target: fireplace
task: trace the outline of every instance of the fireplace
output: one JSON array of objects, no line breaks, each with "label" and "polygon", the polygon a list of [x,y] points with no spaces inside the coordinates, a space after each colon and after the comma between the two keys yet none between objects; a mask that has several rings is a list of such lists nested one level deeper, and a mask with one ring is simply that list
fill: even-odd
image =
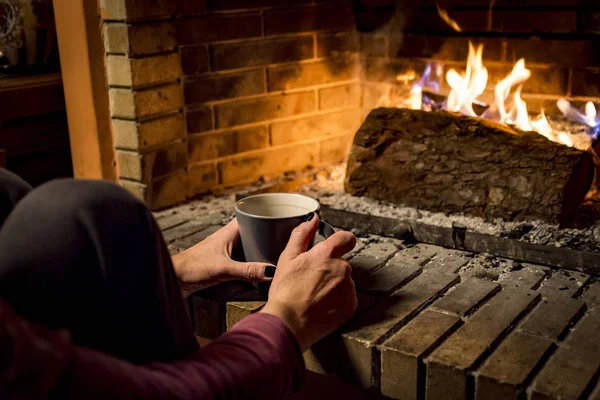
[{"label": "fireplace", "polygon": [[[137,2],[135,7],[100,1],[110,94],[112,124],[122,184],[156,209],[171,205],[206,192],[274,177],[291,172],[345,161],[352,139],[365,116],[377,106],[418,108],[415,90],[429,106],[438,106],[452,91],[446,76],[454,69],[454,87],[460,86],[470,50],[481,49],[479,64],[485,67],[487,80],[472,98],[477,115],[495,102],[497,84],[507,77],[521,58],[530,79],[514,78],[502,120],[512,122],[511,109],[517,87],[531,117],[532,129],[539,131],[547,128],[540,119],[541,112],[552,122],[563,114],[556,102],[567,98],[574,109],[590,111],[599,102],[598,9],[592,2],[571,0],[535,1],[395,1],[391,0],[321,1],[298,0],[284,6],[272,1],[184,1]],[[562,133],[565,127],[558,127],[553,134],[568,143],[574,139]],[[464,102],[448,109],[456,112],[469,106]]]},{"label": "fireplace", "polygon": [[[340,228],[353,230],[360,244],[348,257],[353,267],[361,304],[357,319],[305,355],[308,368],[395,398],[583,398],[598,394],[600,288],[600,210],[597,193],[598,117],[600,102],[600,7],[590,0],[420,0],[295,0],[286,2],[259,0],[100,1],[112,122],[121,184],[159,212],[155,215],[172,252],[178,252],[205,238],[233,217],[233,198],[263,191],[299,191],[318,198],[324,206],[322,216]],[[194,295],[190,305],[200,336],[215,337],[245,315],[261,309],[265,302],[246,286],[237,284]],[[482,174],[504,167],[503,174],[488,185]],[[459,191],[446,168],[465,178]],[[427,191],[412,190],[423,181],[431,185]],[[352,174],[360,162],[360,180]],[[414,172],[428,167],[426,176]]]}]

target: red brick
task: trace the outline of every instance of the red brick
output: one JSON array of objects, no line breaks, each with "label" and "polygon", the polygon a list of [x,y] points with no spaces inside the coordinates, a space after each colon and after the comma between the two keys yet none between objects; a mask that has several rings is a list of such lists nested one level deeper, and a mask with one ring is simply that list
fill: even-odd
[{"label": "red brick", "polygon": [[218,175],[217,168],[215,163],[205,163],[203,164],[199,164],[188,166],[189,191],[189,195],[192,196],[196,194],[203,193],[214,187],[218,184]]},{"label": "red brick", "polygon": [[438,250],[438,252],[433,259],[424,266],[424,270],[432,269],[436,269],[451,273],[457,273],[461,267],[467,264],[472,257],[472,254],[451,249],[442,248]]},{"label": "red brick", "polygon": [[361,34],[361,55],[369,57],[386,57],[387,53],[387,49],[386,40],[384,36],[380,36],[372,34]]},{"label": "red brick", "polygon": [[271,126],[271,138],[273,146],[325,136],[343,134],[343,133],[354,134],[361,123],[359,114],[354,110],[349,110],[332,113],[316,115],[288,121],[274,122]]},{"label": "red brick", "polygon": [[350,135],[337,136],[323,139],[320,144],[320,161],[326,165],[341,163],[346,161],[354,138],[354,134]]},{"label": "red brick", "polygon": [[346,30],[354,28],[354,15],[351,8],[345,4],[338,4],[334,5],[327,5],[285,9],[266,11],[264,15],[265,21],[265,32],[267,35],[324,30]]},{"label": "red brick", "polygon": [[[221,10],[242,9],[263,7],[280,6],[282,5],[281,0],[209,0],[209,8],[212,10]],[[286,6],[306,4],[310,4],[312,0],[289,0],[285,2]]]},{"label": "red brick", "polygon": [[553,275],[547,280],[543,282],[539,290],[540,293],[546,298],[552,299],[557,298],[561,299],[567,297],[573,297],[580,292],[583,286],[590,278],[590,276],[582,273],[559,270],[553,273]]},{"label": "red brick", "polygon": [[483,60],[501,60],[502,56],[502,44],[500,39],[488,39],[482,40],[477,38],[455,37],[442,37],[411,34],[403,35],[402,39],[395,38],[391,38],[390,47],[390,57],[409,58],[413,57],[420,58],[434,58],[439,60],[458,61],[463,61],[467,58],[470,40],[476,45],[482,42],[484,43]]},{"label": "red brick", "polygon": [[585,303],[579,300],[563,298],[552,301],[542,301],[519,326],[518,329],[534,335],[547,338],[554,341],[558,340],[568,329],[572,322],[578,318],[584,310]]},{"label": "red brick", "polygon": [[584,300],[589,308],[595,308],[600,305],[600,281],[596,280],[595,282],[591,284],[587,291],[586,291],[582,297],[582,300]]},{"label": "red brick", "polygon": [[176,12],[176,5],[174,1],[170,0],[130,0],[126,1],[100,0],[98,4],[101,18],[105,20],[119,20],[136,21],[161,17],[172,15]]},{"label": "red brick", "polygon": [[600,69],[574,69],[573,71],[571,87],[571,94],[579,96],[589,96],[600,97]]},{"label": "red brick", "polygon": [[313,92],[301,92],[295,93],[270,96],[215,105],[215,112],[217,128],[224,128],[244,124],[279,118],[310,112],[315,109],[315,96]]},{"label": "red brick", "polygon": [[453,313],[462,317],[469,314],[470,312],[495,294],[500,289],[500,285],[496,283],[476,278],[470,278],[451,290],[442,298],[433,304],[432,307],[447,312]]},{"label": "red brick", "polygon": [[[600,34],[600,11],[598,8],[594,9],[586,9],[582,7],[579,12],[580,20],[580,32],[590,34]],[[591,2],[596,0],[588,0]],[[599,4],[595,3],[596,7]]]},{"label": "red brick", "polygon": [[298,61],[312,58],[314,57],[313,36],[297,36],[283,38],[254,40],[241,43],[232,43],[215,45],[211,45],[211,51],[212,65],[215,70],[220,70],[241,68],[286,62]]},{"label": "red brick", "polygon": [[384,266],[373,273],[364,277],[359,280],[355,281],[358,289],[368,292],[374,295],[386,295],[396,290],[417,276],[422,272],[422,266],[418,264],[410,263],[410,261],[400,253],[398,253],[390,260]]},{"label": "red brick", "polygon": [[600,43],[600,39],[588,40],[551,40],[529,39],[509,39],[507,42],[507,61],[515,61],[521,58],[525,58],[529,63],[553,63],[562,66],[595,66],[600,65],[600,53],[596,51]]},{"label": "red brick", "polygon": [[356,83],[346,85],[324,88],[319,90],[319,109],[323,110],[341,108],[352,108],[359,107],[361,99],[360,92],[360,85]]},{"label": "red brick", "polygon": [[526,81],[523,86],[523,92],[526,93],[552,94],[559,95],[566,95],[568,92],[568,76],[569,72],[568,69],[550,68],[537,68],[530,68],[532,72],[531,78]]},{"label": "red brick", "polygon": [[519,320],[536,301],[540,297],[534,292],[523,291],[505,288],[480,309],[459,329],[427,358],[427,382],[426,399],[454,398],[461,399],[468,397],[467,386],[468,371],[473,368],[482,355],[499,340],[505,332],[511,328],[515,322]]},{"label": "red brick", "polygon": [[[205,213],[199,216],[195,215],[191,215],[189,220],[163,232],[163,236],[166,243],[169,244],[177,240],[180,240],[217,224],[221,223],[225,216],[222,212],[215,212],[211,213]],[[182,213],[190,211],[188,206],[188,210],[182,211]]]},{"label": "red brick", "polygon": [[192,44],[197,44],[222,40],[226,40],[257,37],[262,35],[262,25],[260,13],[241,13],[239,14],[209,14],[197,17],[189,18],[181,18],[177,19],[177,27],[178,37],[181,45]]},{"label": "red brick", "polygon": [[[539,32],[548,33],[577,33],[577,12],[568,10],[566,11],[560,11],[544,10],[542,9],[533,11],[523,10],[509,10],[505,11],[499,10],[494,10],[492,14],[492,25],[491,30],[488,30],[487,10],[470,11],[462,10],[450,13],[452,17],[464,32],[482,32],[529,33]],[[436,17],[441,20],[437,14],[437,12],[433,12],[432,18]]]},{"label": "red brick", "polygon": [[385,264],[399,249],[394,244],[388,243],[374,243],[368,245],[359,253],[350,260],[350,263],[352,267],[352,275],[355,277],[360,277],[365,276],[379,267]]},{"label": "red brick", "polygon": [[476,387],[476,400],[485,400],[515,399],[520,398],[525,382],[537,365],[552,348],[552,341],[545,339],[519,332],[514,332],[508,336],[478,371]]},{"label": "red brick", "polygon": [[600,366],[600,354],[587,351],[586,349],[582,348],[573,349],[561,347],[556,352],[544,366],[535,379],[530,390],[530,399],[534,400],[549,399],[580,399],[587,386],[592,380],[595,373]]},{"label": "red brick", "polygon": [[381,391],[383,395],[396,399],[409,400],[417,400],[423,396],[419,374],[423,367],[421,358],[448,336],[460,322],[458,317],[429,310],[426,310],[411,321],[397,333],[379,347],[381,354]]},{"label": "red brick", "polygon": [[540,284],[551,271],[549,268],[530,264],[522,263],[522,269],[516,271],[512,271],[508,274],[503,275],[499,280],[502,285],[508,287],[521,287],[521,288],[534,290],[538,288]]},{"label": "red brick", "polygon": [[184,96],[185,104],[187,105],[215,100],[219,100],[237,97],[259,94],[264,92],[264,74],[262,69],[226,74],[214,74],[197,78],[187,79],[184,82]]},{"label": "red brick", "polygon": [[596,354],[600,361],[600,335],[597,334],[600,332],[600,313],[595,309],[590,309],[587,313],[573,328],[563,343],[564,346],[572,348],[580,348],[592,354]]},{"label": "red brick", "polygon": [[186,143],[178,143],[152,153],[144,154],[142,160],[143,181],[147,182],[152,179],[168,174],[178,169],[185,168],[188,160],[187,147]]},{"label": "red brick", "polygon": [[187,124],[187,134],[197,133],[214,129],[213,128],[212,117],[212,111],[211,107],[207,106],[200,106],[193,109],[187,110],[186,114]]},{"label": "red brick", "polygon": [[309,166],[316,166],[319,162],[319,147],[313,143],[304,143],[302,144],[293,145],[249,153],[245,153],[220,161],[218,163],[221,179],[221,183],[227,185],[252,182],[264,176],[274,176],[287,171],[299,170]]},{"label": "red brick", "polygon": [[149,206],[153,210],[159,209],[177,204],[182,202],[186,199],[188,191],[188,177],[185,169],[181,169],[167,175],[154,179],[149,186],[150,194]]},{"label": "red brick", "polygon": [[190,136],[189,140],[190,162],[201,162],[227,156],[234,154],[269,147],[269,131],[267,126],[258,126],[249,128],[223,132],[217,132],[199,135]]},{"label": "red brick", "polygon": [[175,250],[176,252],[170,254],[176,254],[180,252],[188,249],[192,247],[198,243],[204,240],[209,236],[213,234],[221,228],[222,228],[222,225],[213,225],[199,232],[193,234],[184,238],[179,239],[173,242],[168,245],[169,250],[171,251]]},{"label": "red brick", "polygon": [[378,342],[384,340],[393,328],[401,326],[410,320],[422,309],[458,281],[458,276],[441,273],[437,272],[425,272],[389,297],[380,300],[378,304],[364,316],[350,323],[342,332],[343,346],[341,352],[342,358],[340,362],[340,376],[347,381],[367,388],[376,383],[377,377],[373,374],[374,370],[373,365],[375,361],[373,351]]},{"label": "red brick", "polygon": [[177,8],[177,12],[181,14],[189,14],[202,13],[206,12],[207,6],[207,0],[176,0]]},{"label": "red brick", "polygon": [[319,34],[317,37],[317,57],[333,57],[341,55],[346,55],[359,52],[360,48],[359,35],[353,32],[340,32],[342,33]]},{"label": "red brick", "polygon": [[268,91],[277,91],[330,83],[340,81],[353,79],[358,77],[359,66],[357,61],[353,58],[335,58],[322,61],[273,67],[268,68]]},{"label": "red brick", "polygon": [[209,71],[209,61],[208,46],[193,46],[189,47],[187,46],[180,48],[182,69],[183,75],[192,75],[204,73]]}]

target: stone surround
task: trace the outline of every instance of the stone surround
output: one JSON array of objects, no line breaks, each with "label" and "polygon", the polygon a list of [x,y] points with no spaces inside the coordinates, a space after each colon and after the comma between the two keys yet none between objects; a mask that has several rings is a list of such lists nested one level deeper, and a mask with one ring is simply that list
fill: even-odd
[{"label": "stone surround", "polygon": [[[600,340],[600,280],[585,274],[500,259],[484,254],[476,254],[429,245],[408,243],[400,240],[362,234],[354,251],[348,254],[359,295],[359,309],[355,317],[337,332],[318,343],[305,353],[306,368],[317,373],[339,376],[343,381],[398,399],[506,399],[510,398],[559,399],[599,398]],[[200,292],[190,298],[190,304],[198,336],[215,338],[244,317],[260,310],[265,303],[247,284],[234,282]],[[173,254],[205,238],[231,219],[234,197],[230,195],[205,201],[197,201],[155,215]]]}]

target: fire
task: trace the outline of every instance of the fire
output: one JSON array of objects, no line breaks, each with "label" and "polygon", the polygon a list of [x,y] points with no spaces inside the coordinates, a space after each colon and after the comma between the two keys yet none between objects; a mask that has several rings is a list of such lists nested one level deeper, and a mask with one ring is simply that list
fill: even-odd
[{"label": "fire", "polygon": [[[463,75],[454,69],[447,71],[446,78],[450,91],[444,103],[439,103],[442,109],[474,117],[478,116],[514,126],[520,130],[537,132],[552,141],[584,150],[590,147],[591,140],[600,136],[600,119],[593,104],[588,101],[583,112],[579,111],[566,100],[560,99],[557,104],[566,117],[584,123],[589,126],[589,135],[584,138],[576,138],[565,132],[553,129],[543,111],[535,118],[530,117],[526,103],[521,97],[522,86],[531,76],[531,70],[526,68],[524,59],[518,60],[509,74],[494,87],[494,102],[479,116],[473,108],[476,104],[486,106],[477,99],[484,93],[488,82],[488,70],[482,63],[483,45],[474,46],[470,41],[466,67]],[[431,81],[431,64],[427,64],[420,81],[413,84],[409,98],[401,105],[415,109],[427,109],[424,101],[423,88],[427,85],[435,87],[437,94],[438,90],[437,83]],[[408,83],[408,78],[417,79],[407,74],[397,75],[397,80]]]},{"label": "fire", "polygon": [[488,78],[488,71],[483,65],[482,59],[483,45],[479,45],[476,50],[470,42],[469,45],[469,55],[465,74],[461,76],[456,70],[450,69],[446,75],[446,79],[451,89],[446,106],[447,110],[461,113],[472,116],[476,116],[473,106],[474,101],[482,94],[486,87]]}]

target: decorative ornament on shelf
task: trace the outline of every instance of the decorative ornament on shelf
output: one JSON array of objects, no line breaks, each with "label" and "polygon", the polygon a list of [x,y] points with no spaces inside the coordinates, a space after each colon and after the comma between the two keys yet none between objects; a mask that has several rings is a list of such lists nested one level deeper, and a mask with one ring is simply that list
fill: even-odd
[{"label": "decorative ornament on shelf", "polygon": [[58,65],[56,34],[55,30],[53,9],[51,0],[0,0],[0,70],[7,72],[24,72],[43,69],[56,70]]}]

